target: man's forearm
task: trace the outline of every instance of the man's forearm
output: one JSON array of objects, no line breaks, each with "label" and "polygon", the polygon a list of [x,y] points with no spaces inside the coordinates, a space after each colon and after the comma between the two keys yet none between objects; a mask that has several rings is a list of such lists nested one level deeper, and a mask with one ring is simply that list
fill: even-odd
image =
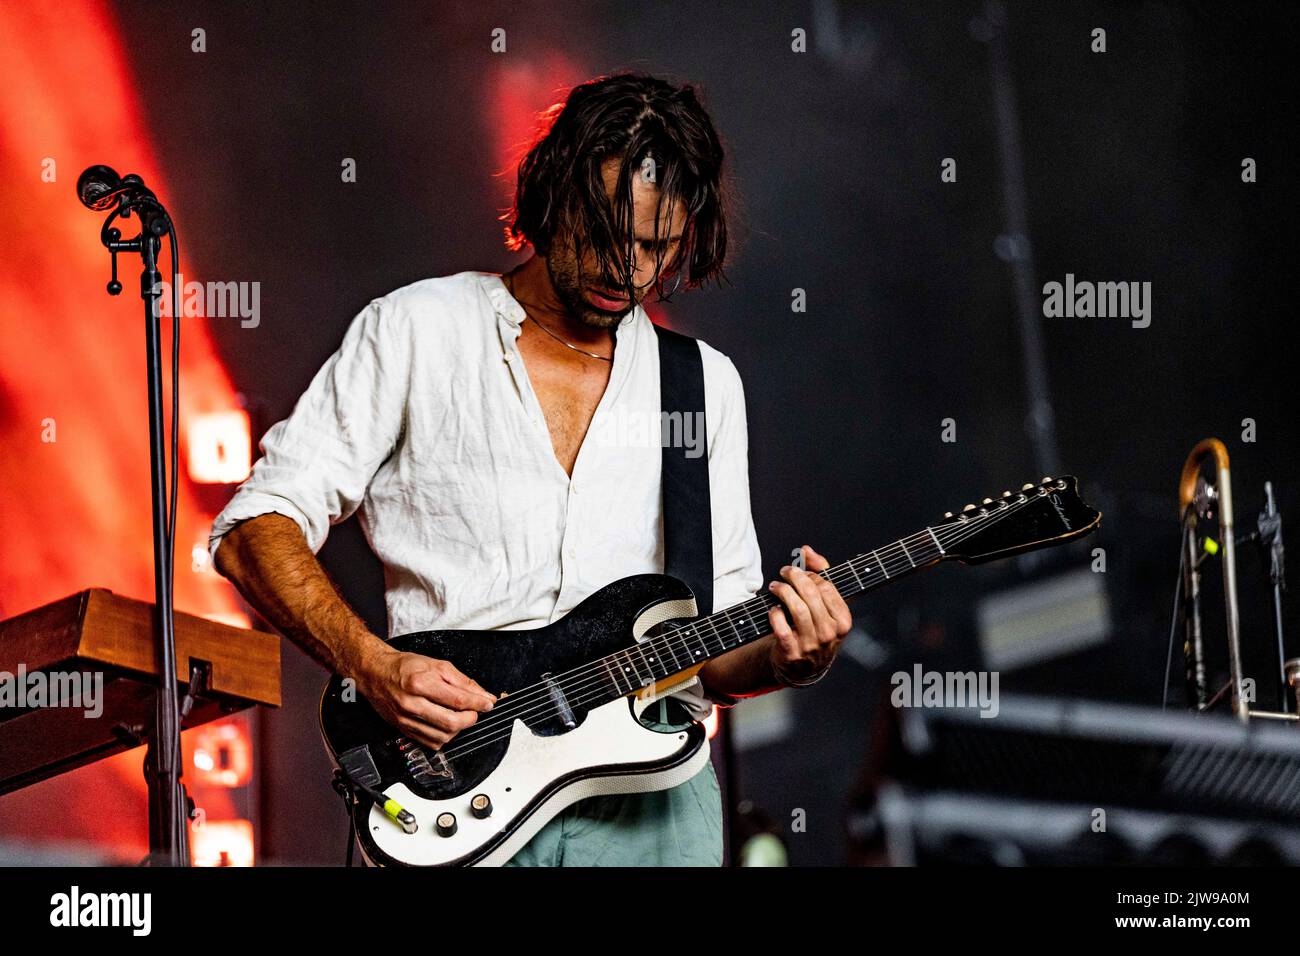
[{"label": "man's forearm", "polygon": [[705,687],[733,697],[741,698],[756,696],[780,689],[784,686],[777,678],[771,662],[771,658],[775,636],[770,635],[723,654],[707,662],[701,669],[698,675]]},{"label": "man's forearm", "polygon": [[245,520],[225,535],[216,552],[214,564],[219,573],[231,580],[250,605],[290,640],[335,673],[353,677],[369,663],[391,649],[368,629],[341,597],[304,538],[298,525],[286,516],[272,513]]}]

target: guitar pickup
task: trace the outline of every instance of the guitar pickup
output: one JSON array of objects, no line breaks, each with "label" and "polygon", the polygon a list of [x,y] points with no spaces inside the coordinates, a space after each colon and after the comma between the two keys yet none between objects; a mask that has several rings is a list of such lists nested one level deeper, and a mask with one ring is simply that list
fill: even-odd
[{"label": "guitar pickup", "polygon": [[441,751],[435,751],[432,760],[422,746],[407,738],[397,738],[396,747],[404,760],[407,773],[418,783],[423,786],[432,786],[441,779],[451,779],[453,772]]},{"label": "guitar pickup", "polygon": [[569,729],[576,728],[576,720],[564,694],[557,682],[548,673],[542,675],[552,702],[555,706],[563,723]]}]

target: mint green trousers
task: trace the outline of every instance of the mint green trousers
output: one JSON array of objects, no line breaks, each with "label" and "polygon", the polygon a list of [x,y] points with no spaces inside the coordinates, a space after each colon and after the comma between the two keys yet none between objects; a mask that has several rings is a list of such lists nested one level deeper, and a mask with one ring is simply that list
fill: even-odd
[{"label": "mint green trousers", "polygon": [[[586,798],[571,805],[549,821],[505,866],[665,867],[692,866],[718,867],[722,865],[723,847],[721,795],[711,759],[693,778],[673,788],[657,792],[608,795]],[[642,717],[649,726],[662,730],[679,729],[690,724],[684,708],[671,698],[662,698],[663,708],[651,707]]]}]

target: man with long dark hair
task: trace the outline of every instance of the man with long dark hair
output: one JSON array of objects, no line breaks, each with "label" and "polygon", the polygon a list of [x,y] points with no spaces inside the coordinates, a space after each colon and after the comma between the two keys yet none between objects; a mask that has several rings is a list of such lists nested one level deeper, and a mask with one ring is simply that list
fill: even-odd
[{"label": "man with long dark hair", "polygon": [[[515,205],[506,230],[511,249],[532,245],[534,255],[507,275],[471,271],[416,283],[369,303],[286,420],[268,430],[255,470],[214,523],[210,542],[216,566],[274,626],[336,673],[347,677],[386,720],[416,741],[436,750],[491,708],[497,694],[445,661],[399,652],[371,633],[337,593],[315,557],[331,526],[360,509],[362,528],[385,569],[390,636],[435,629],[537,628],[560,618],[594,590],[625,575],[663,571],[659,430],[660,402],[656,334],[641,304],[651,289],[660,297],[721,277],[727,246],[722,144],[693,89],[643,75],[621,74],[579,85],[547,118],[547,129],[520,164]],[[710,762],[694,778],[666,791],[585,798],[555,817],[509,862],[538,865],[719,865],[722,854],[720,791]],[[675,728],[746,697],[817,679],[830,665],[851,622],[842,597],[822,576],[787,566],[769,587],[782,601],[769,615],[773,634],[708,661],[690,684],[673,691],[654,726]],[[714,609],[747,600],[762,584],[760,557],[749,505],[746,420],[741,380],[729,359],[702,343],[713,533]],[[824,571],[829,562],[805,547],[807,571]]]}]

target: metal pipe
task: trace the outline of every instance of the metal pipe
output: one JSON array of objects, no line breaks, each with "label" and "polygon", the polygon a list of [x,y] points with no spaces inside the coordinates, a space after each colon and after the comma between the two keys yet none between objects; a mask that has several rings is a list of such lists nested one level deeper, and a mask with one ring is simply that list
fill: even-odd
[{"label": "metal pipe", "polygon": [[1222,551],[1223,581],[1226,614],[1232,713],[1244,723],[1250,718],[1250,700],[1243,696],[1244,675],[1241,655],[1235,557],[1235,538],[1229,458],[1226,448],[1219,439],[1209,438],[1198,443],[1187,458],[1181,474],[1179,498],[1181,519],[1194,527],[1197,520],[1195,498],[1200,469],[1206,459],[1213,458],[1215,462],[1220,544]]}]

